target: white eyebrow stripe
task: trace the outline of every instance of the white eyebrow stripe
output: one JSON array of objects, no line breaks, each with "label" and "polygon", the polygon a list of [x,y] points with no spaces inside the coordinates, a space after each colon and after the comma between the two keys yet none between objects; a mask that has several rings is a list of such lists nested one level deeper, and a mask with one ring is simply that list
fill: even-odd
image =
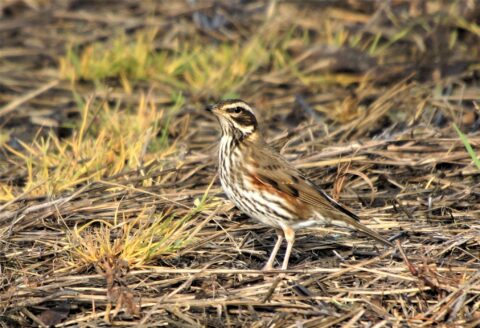
[{"label": "white eyebrow stripe", "polygon": [[235,102],[237,103],[227,104],[229,105],[224,105],[224,109],[229,109],[238,107],[242,107],[243,109],[247,110],[253,114],[253,111],[251,107],[245,103],[243,102]]}]

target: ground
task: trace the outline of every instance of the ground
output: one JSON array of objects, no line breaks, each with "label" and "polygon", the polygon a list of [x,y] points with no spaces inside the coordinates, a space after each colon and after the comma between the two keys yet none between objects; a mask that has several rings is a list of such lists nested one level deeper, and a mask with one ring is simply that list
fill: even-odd
[{"label": "ground", "polygon": [[[0,322],[2,327],[46,326],[313,327],[474,327],[480,325],[480,187],[479,135],[480,5],[474,1],[244,1],[141,1],[7,0],[0,3]],[[334,226],[300,231],[285,278],[279,280],[279,271],[261,272],[275,241],[275,232],[239,213],[223,195],[216,175],[217,123],[203,108],[221,98],[241,98],[254,106],[268,141],[319,186],[360,215],[362,222],[397,244],[389,249],[358,233]]]}]

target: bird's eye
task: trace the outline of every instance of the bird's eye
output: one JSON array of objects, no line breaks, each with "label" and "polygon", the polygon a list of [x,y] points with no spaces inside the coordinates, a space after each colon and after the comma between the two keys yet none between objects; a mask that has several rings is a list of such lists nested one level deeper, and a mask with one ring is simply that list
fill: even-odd
[{"label": "bird's eye", "polygon": [[235,107],[233,108],[229,108],[228,107],[227,112],[232,113],[237,113],[237,114],[242,112],[243,110],[243,108],[241,107]]}]

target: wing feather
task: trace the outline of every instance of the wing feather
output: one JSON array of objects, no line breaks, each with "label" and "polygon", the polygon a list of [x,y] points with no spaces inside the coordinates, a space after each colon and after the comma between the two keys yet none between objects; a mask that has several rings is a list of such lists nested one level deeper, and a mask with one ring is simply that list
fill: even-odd
[{"label": "wing feather", "polygon": [[[373,238],[389,246],[394,245],[374,231],[359,222],[359,217],[351,211],[328,195],[328,194],[304,177],[300,171],[295,168],[289,163],[279,154],[264,144],[262,147],[246,147],[252,150],[247,158],[250,160],[249,166],[251,173],[262,183],[278,191],[294,197],[304,203],[309,205],[322,214],[335,219],[340,220],[349,225],[358,229]],[[269,161],[264,161],[266,157]]]},{"label": "wing feather", "polygon": [[[346,208],[331,197],[326,193],[303,176],[301,172],[294,167],[279,155],[275,153],[267,147],[263,147],[263,151],[254,151],[249,158],[255,162],[251,166],[254,175],[264,183],[270,185],[278,190],[296,198],[316,208],[322,209],[333,212],[339,211],[357,221],[359,221],[359,217]],[[268,162],[263,167],[260,163],[264,162],[260,157],[269,158]],[[269,153],[265,154],[266,150],[270,150]]]}]

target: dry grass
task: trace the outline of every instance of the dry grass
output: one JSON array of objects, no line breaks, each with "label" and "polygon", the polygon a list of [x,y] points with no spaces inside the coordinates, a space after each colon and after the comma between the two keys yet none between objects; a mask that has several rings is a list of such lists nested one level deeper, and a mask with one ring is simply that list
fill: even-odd
[{"label": "dry grass", "polygon": [[[52,326],[311,327],[379,327],[478,326],[480,322],[480,227],[479,108],[479,6],[472,1],[312,2],[306,4],[250,2],[241,6],[228,2],[104,2],[12,1],[0,4],[0,76],[0,323],[4,326]],[[223,97],[241,97],[256,106],[270,142],[317,183],[361,215],[362,222],[398,243],[396,249],[385,249],[359,234],[331,226],[300,232],[285,279],[278,280],[278,271],[260,272],[274,241],[274,231],[239,214],[223,197],[215,173],[217,123],[202,110],[207,103]]]}]

